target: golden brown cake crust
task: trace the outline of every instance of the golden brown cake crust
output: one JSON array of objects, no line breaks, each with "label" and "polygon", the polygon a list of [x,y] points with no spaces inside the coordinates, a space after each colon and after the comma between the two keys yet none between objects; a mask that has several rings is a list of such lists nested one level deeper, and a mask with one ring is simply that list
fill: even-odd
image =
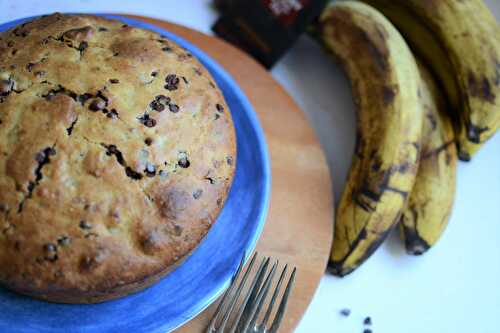
[{"label": "golden brown cake crust", "polygon": [[232,182],[236,160],[235,134],[228,107],[210,75],[194,57],[182,48],[158,34],[95,16],[53,14],[25,24],[0,34],[0,284],[19,292],[58,302],[94,302],[114,298],[146,287],[180,263],[201,241],[220,212]]}]

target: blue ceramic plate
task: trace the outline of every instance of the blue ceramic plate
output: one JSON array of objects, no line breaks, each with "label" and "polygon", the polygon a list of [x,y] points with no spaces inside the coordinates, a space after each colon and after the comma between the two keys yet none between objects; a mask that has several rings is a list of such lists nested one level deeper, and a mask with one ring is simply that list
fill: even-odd
[{"label": "blue ceramic plate", "polygon": [[[187,49],[202,62],[211,73],[222,91],[230,108],[236,129],[238,142],[237,168],[234,182],[227,201],[221,214],[205,239],[195,251],[182,265],[159,282],[146,290],[121,299],[94,305],[74,305],[54,304],[35,300],[0,289],[0,332],[19,332],[28,333],[59,332],[63,333],[90,332],[160,332],[164,333],[174,329],[192,318],[215,300],[228,284],[243,254],[249,255],[254,248],[262,230],[268,208],[270,185],[270,165],[263,132],[248,100],[235,82],[224,69],[196,47],[176,36],[153,25],[128,18],[109,15],[102,15],[111,18],[119,19],[130,25],[150,29],[166,36]],[[30,19],[22,19],[0,25],[1,32]]]}]

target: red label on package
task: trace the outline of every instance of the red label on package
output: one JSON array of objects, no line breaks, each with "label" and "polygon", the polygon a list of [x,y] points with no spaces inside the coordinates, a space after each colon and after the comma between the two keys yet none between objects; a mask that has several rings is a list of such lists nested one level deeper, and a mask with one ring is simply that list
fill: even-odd
[{"label": "red label on package", "polygon": [[278,19],[280,23],[286,27],[292,25],[295,21],[299,13],[311,0],[262,0],[262,2],[267,9]]}]

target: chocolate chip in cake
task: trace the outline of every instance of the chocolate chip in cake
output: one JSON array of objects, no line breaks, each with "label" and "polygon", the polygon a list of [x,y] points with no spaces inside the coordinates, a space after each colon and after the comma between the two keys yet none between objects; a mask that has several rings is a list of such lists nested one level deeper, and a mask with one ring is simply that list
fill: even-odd
[{"label": "chocolate chip in cake", "polygon": [[369,316],[365,318],[363,322],[365,324],[363,325],[370,326],[372,325],[372,321],[370,316]]},{"label": "chocolate chip in cake", "polygon": [[58,258],[57,251],[57,247],[55,244],[51,243],[48,243],[43,246],[44,254],[44,259],[48,261],[53,262],[57,260]]},{"label": "chocolate chip in cake", "polygon": [[79,224],[79,226],[81,229],[88,230],[92,228],[92,224],[85,220],[81,220]]},{"label": "chocolate chip in cake", "polygon": [[147,138],[145,139],[145,143],[147,146],[151,146],[153,142],[153,139],[149,138]]},{"label": "chocolate chip in cake", "polygon": [[368,329],[364,329],[363,333],[373,333],[373,331],[371,329],[367,328]]},{"label": "chocolate chip in cake", "polygon": [[135,171],[130,167],[126,167],[125,171],[127,176],[135,180],[140,180],[142,179],[142,175],[139,173]]},{"label": "chocolate chip in cake", "polygon": [[225,112],[224,111],[224,107],[220,104],[217,103],[216,106],[217,111],[221,113]]},{"label": "chocolate chip in cake", "polygon": [[195,199],[199,199],[202,195],[203,194],[203,190],[201,189],[197,189],[193,194],[193,198]]},{"label": "chocolate chip in cake", "polygon": [[152,101],[150,104],[151,109],[156,110],[154,111],[160,112],[164,111],[165,107],[163,104],[155,100],[156,101]]},{"label": "chocolate chip in cake", "polygon": [[173,51],[171,50],[173,49],[169,46],[166,46],[162,48],[162,51],[169,52]]},{"label": "chocolate chip in cake", "polygon": [[149,128],[151,128],[155,126],[156,126],[156,120],[152,118],[149,118],[144,121],[144,125]]},{"label": "chocolate chip in cake", "polygon": [[10,80],[1,80],[0,83],[0,96],[5,96],[9,94],[12,91],[13,87],[13,82]]},{"label": "chocolate chip in cake", "polygon": [[119,79],[111,79],[108,81],[112,84],[116,84],[120,83]]},{"label": "chocolate chip in cake", "polygon": [[8,47],[13,47],[14,45],[14,41],[9,41],[7,44]]},{"label": "chocolate chip in cake", "polygon": [[118,111],[117,113],[116,109],[111,109],[106,115],[107,117],[111,119],[115,119],[118,118]]},{"label": "chocolate chip in cake", "polygon": [[156,167],[152,164],[148,162],[146,165],[145,173],[147,177],[154,177],[156,174]]},{"label": "chocolate chip in cake", "polygon": [[83,105],[84,105],[87,100],[91,99],[93,95],[88,93],[84,93],[84,94],[78,96],[77,100]]},{"label": "chocolate chip in cake", "polygon": [[202,76],[202,71],[198,68],[194,68],[194,72],[199,76]]},{"label": "chocolate chip in cake", "polygon": [[109,30],[105,27],[99,27],[98,30],[100,32],[104,32]]},{"label": "chocolate chip in cake", "polygon": [[29,72],[31,72],[35,64],[33,63],[28,63],[26,66],[26,70]]},{"label": "chocolate chip in cake", "polygon": [[175,104],[169,104],[169,109],[172,113],[176,113],[179,112],[179,106]]},{"label": "chocolate chip in cake", "polygon": [[166,87],[164,88],[170,91],[176,90],[178,89],[179,79],[175,74],[170,74],[168,75],[167,76],[165,80],[166,84],[164,87]]},{"label": "chocolate chip in cake", "polygon": [[190,161],[186,158],[188,157],[183,157],[178,160],[178,165],[183,168],[188,168],[190,165]]},{"label": "chocolate chip in cake", "polygon": [[84,41],[83,41],[79,44],[78,49],[79,50],[81,54],[88,48],[88,42]]},{"label": "chocolate chip in cake", "polygon": [[174,235],[177,236],[181,236],[183,231],[183,228],[180,226],[176,224],[174,224],[174,229],[173,227]]},{"label": "chocolate chip in cake", "polygon": [[152,77],[156,77],[158,75],[158,71],[153,71],[151,74]]},{"label": "chocolate chip in cake", "polygon": [[161,94],[155,97],[155,101],[156,101],[163,104],[169,104],[171,100],[171,98]]},{"label": "chocolate chip in cake", "polygon": [[86,239],[94,239],[98,237],[98,234],[91,232],[89,234],[88,232],[85,236]]},{"label": "chocolate chip in cake", "polygon": [[231,156],[227,156],[226,159],[227,164],[231,166],[233,165],[233,158]]},{"label": "chocolate chip in cake", "polygon": [[105,108],[106,107],[106,103],[103,99],[99,98],[95,98],[91,103],[89,106],[89,109],[94,112],[99,111]]},{"label": "chocolate chip in cake", "polygon": [[40,78],[46,75],[47,73],[46,71],[40,70],[42,71],[38,71],[34,72],[35,77]]},{"label": "chocolate chip in cake", "polygon": [[182,77],[182,78],[185,84],[189,84],[188,80],[183,76]]},{"label": "chocolate chip in cake", "polygon": [[214,116],[215,120],[217,120],[221,117],[220,116],[219,114],[215,114],[215,118]]},{"label": "chocolate chip in cake", "polygon": [[63,235],[57,239],[58,244],[62,246],[67,246],[71,244],[71,238],[69,236]]}]

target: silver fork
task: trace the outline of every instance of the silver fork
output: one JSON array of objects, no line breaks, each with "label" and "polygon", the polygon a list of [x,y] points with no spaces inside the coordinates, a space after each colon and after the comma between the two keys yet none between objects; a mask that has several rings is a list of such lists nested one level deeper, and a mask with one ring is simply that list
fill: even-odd
[{"label": "silver fork", "polygon": [[259,325],[256,323],[263,308],[279,263],[276,259],[270,270],[269,269],[271,258],[266,256],[262,259],[256,274],[249,287],[238,310],[234,316],[233,322],[230,328],[226,330],[231,316],[244,287],[249,277],[257,257],[257,253],[255,253],[252,258],[248,267],[236,289],[237,282],[243,270],[244,256],[234,277],[229,287],[218,306],[210,323],[205,332],[208,333],[222,333],[226,332],[233,333],[237,332],[242,333],[273,333],[277,331],[282,321],[290,294],[294,284],[296,272],[296,267],[294,267],[273,320],[270,327],[268,328],[269,321],[271,317],[274,306],[278,298],[280,290],[288,269],[288,264],[283,268],[263,318]]}]

